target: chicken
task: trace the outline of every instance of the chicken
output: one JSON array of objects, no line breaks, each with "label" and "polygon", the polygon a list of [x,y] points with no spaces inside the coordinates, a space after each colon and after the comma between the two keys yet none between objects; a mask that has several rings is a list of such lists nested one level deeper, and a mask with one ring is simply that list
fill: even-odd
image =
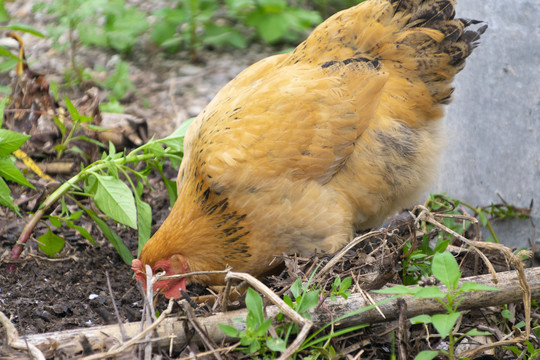
[{"label": "chicken", "polygon": [[[271,56],[247,68],[223,88],[190,126],[185,138],[185,152],[178,176],[178,198],[165,222],[146,244],[132,266],[137,279],[145,283],[145,265],[169,275],[205,270],[222,270],[227,267],[258,276],[276,266],[275,255],[296,253],[306,255],[315,251],[331,253],[339,249],[352,239],[354,232],[380,225],[387,217],[413,203],[427,188],[433,180],[444,137],[441,126],[444,105],[450,102],[453,90],[451,83],[476,45],[487,25],[469,26],[480,22],[454,18],[454,0],[369,0],[334,15],[318,26],[306,40],[290,53]],[[210,285],[222,283],[224,275],[195,275],[188,278],[158,281],[154,287],[170,298],[181,298],[180,291],[192,282]]]}]

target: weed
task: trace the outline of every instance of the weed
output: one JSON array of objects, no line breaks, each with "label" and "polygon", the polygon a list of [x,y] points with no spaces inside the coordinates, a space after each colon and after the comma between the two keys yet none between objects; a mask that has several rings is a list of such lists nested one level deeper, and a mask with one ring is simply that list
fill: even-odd
[{"label": "weed", "polygon": [[[46,210],[60,199],[62,203],[62,214],[56,217],[49,216],[52,225],[59,226],[65,225],[78,231],[84,237],[90,241],[90,235],[82,228],[77,226],[72,222],[80,216],[80,212],[70,212],[65,204],[66,196],[92,219],[115,248],[125,262],[130,265],[133,257],[120,238],[106,223],[95,210],[85,206],[77,199],[81,196],[91,198],[99,211],[119,223],[133,228],[138,229],[139,251],[150,236],[150,229],[152,216],[151,207],[140,198],[147,181],[147,176],[152,169],[162,169],[164,161],[169,160],[178,166],[183,154],[183,138],[190,122],[186,122],[171,135],[161,140],[152,140],[127,154],[116,151],[113,145],[109,143],[109,152],[103,154],[101,159],[84,168],[76,175],[62,184],[59,188],[49,195],[29,221],[14,248],[12,257],[17,258],[35,226],[45,214]],[[40,247],[48,254],[55,253],[61,250],[60,239],[48,233],[40,239]],[[128,165],[135,164],[139,167],[143,162],[147,165],[141,170],[136,170]],[[84,181],[84,190],[77,184]],[[121,176],[128,182],[129,186],[121,180]],[[134,181],[129,175],[133,175]]]},{"label": "weed", "polygon": [[435,351],[422,351],[415,358],[415,360],[427,360],[432,359],[440,354],[444,354],[451,360],[455,359],[454,350],[456,345],[463,337],[468,336],[489,335],[489,332],[481,332],[475,329],[471,330],[457,338],[454,334],[455,330],[455,325],[462,313],[457,309],[461,301],[461,294],[470,291],[497,291],[497,288],[471,282],[465,282],[459,287],[458,287],[461,276],[457,262],[453,256],[447,252],[442,253],[436,253],[433,257],[432,265],[431,269],[433,274],[447,289],[445,294],[437,286],[421,287],[416,287],[396,286],[385,289],[374,291],[376,292],[389,294],[412,295],[416,298],[427,299],[435,299],[445,306],[447,312],[445,314],[427,315],[420,315],[409,319],[414,324],[420,323],[427,324],[432,324],[435,329],[443,339],[448,337],[448,350],[442,349]]},{"label": "weed", "polygon": [[[31,136],[4,129],[0,129],[0,204],[9,208],[20,216],[21,216],[20,210],[11,197],[11,191],[5,181],[11,181],[35,189],[33,185],[27,180],[13,162],[11,154],[19,149]],[[4,108],[8,99],[6,97],[0,104],[0,128],[3,120]]]}]

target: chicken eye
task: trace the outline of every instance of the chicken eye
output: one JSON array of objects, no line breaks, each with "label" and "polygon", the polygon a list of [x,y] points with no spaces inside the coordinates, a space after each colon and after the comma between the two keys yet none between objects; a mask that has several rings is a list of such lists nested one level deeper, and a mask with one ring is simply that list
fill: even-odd
[{"label": "chicken eye", "polygon": [[164,268],[160,267],[156,267],[158,268],[154,269],[154,275],[155,275],[162,272],[166,272]]}]

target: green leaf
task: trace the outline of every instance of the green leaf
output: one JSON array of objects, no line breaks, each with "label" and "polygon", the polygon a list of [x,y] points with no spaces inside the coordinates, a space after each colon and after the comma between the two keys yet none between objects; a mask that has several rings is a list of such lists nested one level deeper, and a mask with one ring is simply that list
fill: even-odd
[{"label": "green leaf", "polygon": [[62,222],[61,221],[58,217],[52,216],[50,216],[49,219],[52,225],[58,228],[60,228],[62,226]]},{"label": "green leaf", "polygon": [[250,313],[252,313],[255,319],[257,325],[264,323],[264,318],[262,306],[262,299],[260,295],[256,291],[251,288],[249,288],[246,295],[246,306]]},{"label": "green leaf", "polygon": [[478,213],[479,219],[482,226],[486,226],[488,222],[488,221],[487,217],[483,211],[479,210]]},{"label": "green leaf", "polygon": [[299,305],[300,306],[296,310],[298,313],[303,314],[314,307],[317,306],[319,300],[319,296],[320,290],[315,290],[307,292],[302,296],[302,300]]},{"label": "green leaf", "polygon": [[471,329],[470,331],[466,332],[466,335],[471,336],[487,336],[492,335],[492,333],[488,331],[480,331],[476,329]]},{"label": "green leaf", "polygon": [[5,22],[9,20],[10,18],[9,14],[5,8],[3,2],[5,1],[3,0],[1,1],[0,2],[0,22]]},{"label": "green leaf", "polygon": [[267,346],[271,351],[278,352],[285,352],[286,350],[287,345],[285,341],[283,339],[279,338],[269,338],[265,341]]},{"label": "green leaf", "polygon": [[295,300],[296,300],[301,296],[303,291],[302,286],[302,282],[300,278],[297,278],[293,283],[291,286],[291,292]]},{"label": "green leaf", "polygon": [[459,311],[454,313],[446,314],[437,314],[432,316],[432,323],[435,328],[442,338],[446,338],[453,329],[455,324],[459,318],[461,314]]},{"label": "green leaf", "polygon": [[2,177],[6,180],[15,182],[22,185],[35,189],[35,188],[24,176],[11,160],[9,157],[0,157],[0,177]]},{"label": "green leaf", "polygon": [[94,240],[90,234],[86,229],[82,227],[77,225],[72,225],[74,226],[69,226],[75,229],[86,239],[92,244],[95,246],[97,246],[97,244]]},{"label": "green leaf", "polygon": [[183,144],[183,139],[188,129],[192,122],[193,122],[194,118],[190,118],[180,125],[173,133],[166,137],[156,141],[162,143],[176,150],[180,151],[183,149],[180,147],[178,147],[178,144]]},{"label": "green leaf", "polygon": [[19,62],[20,60],[18,57],[11,53],[11,51],[10,51],[4,47],[0,46],[0,56],[6,57],[11,60],[15,61],[15,64]]},{"label": "green leaf", "polygon": [[26,24],[16,23],[12,23],[12,24],[5,26],[0,27],[3,29],[15,31],[19,31],[32,34],[33,35],[41,38],[45,38],[45,34],[35,28],[31,26]]},{"label": "green leaf", "polygon": [[0,205],[5,206],[9,208],[13,211],[19,216],[21,216],[21,214],[19,208],[13,202],[13,198],[10,196],[11,192],[9,188],[3,179],[0,176]]},{"label": "green leaf", "polygon": [[434,286],[431,286],[427,287],[423,287],[419,288],[419,289],[414,296],[416,298],[424,298],[422,299],[429,298],[443,298],[447,295],[441,291],[438,287]]},{"label": "green leaf", "polygon": [[152,211],[151,206],[147,203],[141,200],[138,194],[135,198],[137,209],[138,231],[138,256],[144,245],[150,238],[151,233]]},{"label": "green leaf", "polygon": [[66,96],[64,100],[65,100],[66,107],[70,115],[71,119],[75,122],[80,122],[80,119],[81,117],[78,111],[69,98]]},{"label": "green leaf", "polygon": [[120,180],[113,177],[94,174],[99,184],[95,193],[94,200],[97,207],[107,215],[117,221],[134,229],[137,229],[137,215],[135,203],[133,195],[128,186]]},{"label": "green leaf", "polygon": [[447,252],[435,254],[433,259],[432,266],[432,272],[435,277],[450,289],[456,289],[458,282],[461,277],[461,272],[459,271],[459,267],[453,255]]},{"label": "green leaf", "polygon": [[26,141],[31,136],[22,134],[9,130],[4,129],[0,129],[0,156],[6,156],[10,154],[21,147]]},{"label": "green leaf", "polygon": [[514,318],[514,314],[510,311],[506,309],[505,309],[501,312],[501,316],[502,316],[506,319],[512,319]]},{"label": "green leaf", "polygon": [[239,333],[239,331],[235,328],[232,326],[224,324],[218,324],[218,326],[225,335],[229,337],[238,337]]},{"label": "green leaf", "polygon": [[45,234],[37,238],[39,248],[49,256],[53,258],[55,254],[60,252],[65,244],[65,240],[61,237],[55,234],[49,229]]},{"label": "green leaf", "polygon": [[272,319],[271,318],[264,321],[258,327],[254,334],[255,336],[260,337],[264,337],[266,333],[269,329],[272,323]]},{"label": "green leaf", "polygon": [[340,292],[344,292],[349,289],[352,283],[352,278],[350,277],[346,277],[341,283],[339,289]]},{"label": "green leaf", "polygon": [[123,260],[126,264],[131,265],[133,258],[129,250],[122,241],[116,233],[110,229],[108,225],[96,215],[94,211],[88,208],[83,208],[86,212],[98,226],[105,236],[111,243],[115,248]]},{"label": "green leaf", "polygon": [[390,294],[409,295],[413,295],[417,292],[419,288],[410,288],[406,286],[402,285],[396,285],[398,286],[394,286],[387,288],[372,291],[374,292],[384,294]]},{"label": "green leaf", "polygon": [[499,288],[486,285],[482,284],[478,284],[473,282],[467,282],[463,283],[459,290],[460,292],[479,291],[500,291],[500,289]]},{"label": "green leaf", "polygon": [[415,356],[414,360],[431,360],[435,358],[435,357],[439,355],[439,352],[437,351],[431,351],[425,350],[423,351],[422,351]]},{"label": "green leaf", "polygon": [[267,13],[260,8],[249,15],[246,19],[246,24],[255,27],[259,36],[266,42],[270,44],[274,43],[284,36],[288,28],[288,19],[283,13]]},{"label": "green leaf", "polygon": [[409,321],[413,324],[420,324],[418,323],[428,324],[432,323],[432,317],[429,315],[428,315],[422,314],[424,315],[420,315],[410,318]]},{"label": "green leaf", "polygon": [[[0,101],[0,128],[2,125],[4,114],[4,110],[8,100],[8,97],[6,97],[1,100],[3,101]],[[0,149],[2,148],[1,143],[2,143],[0,140]]]}]

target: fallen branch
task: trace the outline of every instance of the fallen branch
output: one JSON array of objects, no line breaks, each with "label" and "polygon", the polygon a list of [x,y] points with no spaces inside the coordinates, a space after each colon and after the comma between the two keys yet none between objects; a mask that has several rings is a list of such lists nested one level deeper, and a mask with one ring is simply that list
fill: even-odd
[{"label": "fallen branch", "polygon": [[[85,335],[94,350],[101,351],[105,348],[104,344],[114,342],[121,345],[121,336],[118,325],[106,326],[27,336],[28,343],[36,346],[49,358],[59,351],[72,357],[78,356],[83,353],[83,349],[78,340],[81,334]],[[376,309],[359,312],[365,307],[371,305],[360,294],[352,294],[347,300],[341,299],[335,301],[327,300],[324,305],[333,315],[337,319],[347,314],[356,313],[335,323],[336,328],[387,321],[396,319],[400,313],[397,301],[388,301],[389,295],[372,293],[373,300],[378,303],[387,302],[379,305],[379,308],[386,318],[385,320]],[[486,275],[464,278],[460,282],[469,281],[498,287],[501,291],[491,292],[474,292],[464,293],[459,309],[463,310],[521,302],[523,297],[522,288],[516,271],[497,273],[499,282],[495,286],[491,279],[491,275]],[[198,319],[199,324],[206,329],[208,336],[217,344],[226,338],[217,325],[226,324],[233,326],[240,330],[244,324],[236,319],[245,319],[248,311],[244,309],[215,315]],[[172,336],[175,345],[185,344],[186,338],[182,322],[173,317],[165,318],[156,328],[152,342],[157,346],[168,347]],[[410,295],[402,298],[406,303],[407,312],[406,316],[410,317],[422,314],[431,314],[445,311],[443,305],[434,299],[413,299]],[[525,269],[525,274],[531,290],[532,299],[540,301],[540,267]],[[326,325],[331,321],[330,314],[323,310],[312,313],[312,320],[315,326],[320,327]],[[126,337],[135,338],[140,332],[140,323],[126,323],[125,327]],[[275,306],[269,306],[266,310],[269,317],[275,317],[280,310]],[[201,343],[200,337],[196,334],[192,340]],[[440,288],[444,292],[444,287]],[[122,349],[126,348],[125,344]]]}]

